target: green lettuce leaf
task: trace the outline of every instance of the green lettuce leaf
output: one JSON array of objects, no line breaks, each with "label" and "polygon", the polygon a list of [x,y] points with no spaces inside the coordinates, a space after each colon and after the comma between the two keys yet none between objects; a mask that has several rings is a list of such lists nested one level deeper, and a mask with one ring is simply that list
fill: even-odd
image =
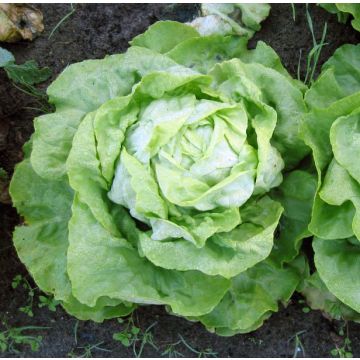
[{"label": "green lettuce leaf", "polygon": [[21,215],[27,219],[27,224],[16,228],[14,234],[14,244],[19,257],[29,270],[37,284],[44,292],[53,294],[56,300],[60,300],[63,307],[71,314],[83,320],[102,321],[107,318],[127,315],[135,308],[132,304],[104,297],[97,302],[93,308],[79,303],[71,294],[71,284],[67,272],[68,228],[68,224],[71,214],[70,208],[73,197],[73,190],[63,181],[53,181],[42,178],[35,173],[31,166],[29,159],[25,159],[22,163],[18,164],[10,186],[10,193],[17,208]]},{"label": "green lettuce leaf", "polygon": [[327,313],[333,318],[339,320],[343,319],[346,320],[350,320],[360,322],[360,314],[356,312],[348,306],[343,303],[330,292],[327,288],[324,283],[321,279],[318,272],[316,272],[304,280],[298,290],[305,296],[306,300],[312,309],[325,311]]},{"label": "green lettuce leaf", "polygon": [[304,238],[312,236],[308,229],[311,218],[311,212],[316,191],[317,185],[317,180],[313,170],[308,169],[306,170],[296,170],[291,172],[286,175],[281,186],[273,191],[273,197],[282,204],[284,208],[284,212],[279,225],[279,236],[275,239],[274,246],[272,251],[271,258],[279,264],[292,261],[298,254]]},{"label": "green lettuce leaf", "polygon": [[[154,241],[148,236],[142,236],[140,239],[140,247],[143,254],[156,265],[168,269],[186,270],[193,269],[199,270],[210,275],[221,275],[227,278],[231,278],[251,267],[268,256],[273,246],[273,242],[274,232],[282,212],[281,206],[266,196],[258,201],[250,203],[242,211],[242,223],[232,231],[226,232],[220,232],[210,238],[202,248],[197,248],[189,242],[181,241],[171,241],[166,242]],[[170,255],[179,253],[184,256],[174,258]]]},{"label": "green lettuce leaf", "polygon": [[351,24],[354,29],[358,31],[360,31],[360,5],[358,4],[352,4],[338,3],[336,4],[320,4],[320,6],[329,12],[333,14],[336,14],[338,18],[338,21],[342,23],[346,23],[351,14],[352,18]]},{"label": "green lettuce leaf", "polygon": [[[72,290],[76,298],[81,302],[89,306],[93,307],[101,296],[107,296],[113,299],[120,299],[131,302],[147,304],[166,304],[170,305],[174,313],[191,316],[201,315],[212,310],[223,296],[229,286],[229,281],[220,277],[210,277],[196,271],[181,272],[167,271],[154,265],[145,259],[140,257],[136,249],[124,245],[126,240],[113,236],[97,222],[88,207],[75,198],[72,207],[72,218],[69,225],[68,271],[72,286]],[[123,212],[114,208],[114,221],[120,224],[123,219]],[[92,282],[92,286],[87,285]]]},{"label": "green lettuce leaf", "polygon": [[231,336],[237,333],[244,333],[255,330],[271,315],[271,313],[278,310],[278,302],[281,301],[285,303],[289,300],[303,275],[306,263],[304,258],[299,257],[292,263],[284,267],[277,266],[271,261],[266,260],[236,276],[232,280],[232,285],[229,291],[220,303],[211,313],[197,318],[210,330],[224,336]]},{"label": "green lettuce leaf", "polygon": [[359,280],[357,276],[360,268],[360,247],[358,239],[354,237],[348,239],[334,240],[315,238],[313,245],[315,253],[315,264],[320,277],[324,282],[327,288],[342,302],[357,312],[360,313],[360,307]]}]

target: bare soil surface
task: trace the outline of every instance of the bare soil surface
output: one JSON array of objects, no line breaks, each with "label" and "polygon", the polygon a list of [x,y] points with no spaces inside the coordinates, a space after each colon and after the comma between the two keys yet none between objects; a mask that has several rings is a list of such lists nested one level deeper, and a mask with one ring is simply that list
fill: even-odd
[{"label": "bare soil surface", "polygon": [[[328,320],[318,311],[303,312],[305,305],[299,295],[295,295],[290,304],[275,314],[258,330],[249,334],[223,338],[207,332],[201,325],[168,315],[162,307],[145,306],[135,312],[134,321],[143,333],[150,325],[156,323],[151,329],[152,339],[156,348],[145,342],[141,353],[143,357],[153,357],[166,356],[165,352],[171,344],[178,343],[180,334],[192,348],[204,355],[203,351],[208,351],[207,356],[215,355],[223,357],[292,357],[294,353],[298,357],[330,357],[332,349],[343,346],[344,336],[338,335],[341,323]],[[195,17],[200,6],[193,4],[77,4],[75,13],[48,39],[51,30],[70,10],[70,4],[43,4],[37,6],[44,12],[45,32],[32,43],[1,44],[13,53],[18,64],[34,58],[41,66],[51,67],[54,77],[40,87],[44,88],[69,64],[91,58],[101,58],[107,55],[125,51],[131,39],[157,20],[168,19],[187,21]],[[113,320],[98,324],[89,321],[79,322],[65,313],[59,305],[54,313],[45,307],[38,308],[39,291],[35,290],[32,318],[18,310],[29,303],[29,291],[20,286],[13,290],[11,285],[13,278],[19,274],[26,278],[31,285],[35,286],[17,257],[11,239],[13,229],[20,221],[15,209],[8,205],[0,203],[0,331],[21,326],[42,326],[48,329],[29,330],[27,334],[43,336],[39,352],[33,353],[27,345],[17,345],[18,352],[0,352],[0,356],[13,357],[60,357],[89,355],[100,357],[131,357],[140,353],[141,341],[136,342],[135,350],[131,347],[127,348],[113,339],[113,334],[122,330],[125,325]],[[296,5],[296,20],[292,16],[292,10],[289,4],[272,5],[271,14],[249,45],[254,47],[257,40],[263,40],[275,49],[291,74],[297,76],[299,56],[301,50],[300,74],[302,79],[306,71],[306,56],[312,47],[312,38],[306,21],[304,5]],[[33,109],[38,105],[34,99],[15,88],[4,72],[0,69],[0,166],[12,175],[15,164],[22,159],[22,146],[29,138],[33,130],[33,118],[39,113]],[[311,4],[310,11],[314,22],[315,36],[320,39],[324,23],[328,22],[327,44],[323,49],[320,59],[320,65],[332,55],[336,48],[345,43],[359,43],[360,35],[348,24],[338,24],[336,17]],[[351,323],[348,327],[354,356],[360,356],[360,325]],[[178,352],[177,356],[199,357],[198,353],[191,350],[182,342],[172,347]]]}]

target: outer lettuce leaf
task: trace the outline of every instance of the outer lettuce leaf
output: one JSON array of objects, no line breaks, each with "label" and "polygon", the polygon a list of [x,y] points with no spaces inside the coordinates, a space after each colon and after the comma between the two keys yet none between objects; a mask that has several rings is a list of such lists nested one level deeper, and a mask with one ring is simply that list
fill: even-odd
[{"label": "outer lettuce leaf", "polygon": [[66,174],[65,162],[71,147],[71,141],[82,118],[86,113],[95,109],[107,100],[115,96],[123,95],[129,92],[136,79],[136,75],[123,66],[124,60],[124,55],[115,55],[102,60],[90,60],[69,66],[48,89],[49,102],[56,106],[56,113],[44,115],[35,120],[35,133],[33,141],[33,151],[31,155],[31,160],[36,172],[42,176],[51,179],[58,179]]},{"label": "outer lettuce leaf", "polygon": [[317,195],[315,197],[311,221],[309,225],[309,229],[313,235],[329,239],[346,238],[353,235],[352,225],[354,214],[354,209],[352,203],[345,203],[340,206],[332,206],[325,202]]},{"label": "outer lettuce leaf", "polygon": [[[336,160],[334,160],[329,166],[322,188],[319,194],[322,200],[331,205],[344,208],[347,204],[350,210],[347,211],[348,221],[352,219],[351,224],[347,225],[346,229],[351,229],[359,239],[360,237],[360,194],[360,185],[349,174],[344,167],[338,164]],[[341,191],[338,190],[341,185]],[[349,203],[353,203],[351,207]]]},{"label": "outer lettuce leaf", "polygon": [[311,218],[311,211],[317,183],[316,177],[312,171],[296,170],[286,175],[283,182],[279,188],[273,191],[274,198],[281,203],[284,208],[284,212],[280,222],[279,231],[279,235],[275,241],[273,250],[271,256],[277,263],[281,264],[292,261],[298,255],[303,239],[312,235],[307,228]]},{"label": "outer lettuce leaf", "polygon": [[351,24],[355,30],[360,31],[360,5],[358,4],[352,4],[338,3],[336,4],[320,4],[321,8],[322,7],[329,12],[333,14],[337,14],[338,20],[340,22],[345,24],[348,19],[349,15],[352,15],[353,19],[352,18]]},{"label": "outer lettuce leaf", "polygon": [[[311,170],[297,170],[287,175],[280,187],[272,192],[273,197],[282,203],[285,210],[278,229],[279,235],[275,240],[273,250],[267,259],[237,276],[232,279],[233,285],[221,303],[211,313],[200,318],[208,329],[224,336],[231,336],[237,333],[245,333],[257,329],[273,312],[278,310],[278,301],[287,302],[295,289],[308,271],[306,260],[298,254],[302,239],[311,235],[307,229],[311,213],[311,208],[316,188],[316,178]],[[274,280],[281,278],[281,284]],[[233,299],[242,299],[237,302]],[[273,280],[269,280],[272,276]]]},{"label": "outer lettuce leaf", "polygon": [[202,4],[201,9],[202,17],[199,17],[192,21],[191,25],[198,30],[201,35],[210,35],[217,34],[222,35],[235,34],[251,38],[256,31],[260,30],[260,23],[269,15],[270,9],[270,4],[218,4]]},{"label": "outer lettuce leaf", "polygon": [[262,325],[263,321],[269,317],[271,313],[278,310],[278,301],[287,302],[293,293],[302,277],[305,270],[305,259],[300,257],[289,266],[281,267],[268,260],[262,262],[242,273],[236,276],[232,280],[232,285],[228,293],[219,304],[211,313],[198,318],[210,331],[214,331],[221,335],[229,336],[239,333],[245,333],[254,330]]},{"label": "outer lettuce leaf", "polygon": [[359,132],[360,126],[360,109],[358,109],[346,117],[339,118],[333,125],[330,132],[330,139],[335,158],[337,161],[351,176],[358,184],[360,181],[360,164],[350,160],[354,154],[359,153],[360,149],[360,136]]},{"label": "outer lettuce leaf", "polygon": [[45,292],[52,293],[57,300],[61,300],[61,303],[68,312],[81,319],[86,320],[102,321],[106,318],[117,316],[124,316],[135,308],[129,303],[125,304],[121,301],[104,297],[98,301],[94,307],[89,307],[80,303],[72,296],[70,283],[67,272],[68,224],[71,214],[70,208],[74,193],[65,181],[53,181],[44,179],[37,175],[32,168],[28,158],[18,165],[10,186],[10,191],[14,204],[18,210],[27,220],[27,224],[16,228],[14,234],[14,243],[18,254],[21,260],[26,266],[37,284]]},{"label": "outer lettuce leaf", "polygon": [[336,4],[336,6],[339,10],[340,12],[347,13],[351,14],[354,18],[351,22],[352,25],[355,30],[360,31],[360,5],[358,4],[352,4],[348,3],[350,4]]},{"label": "outer lettuce leaf", "polygon": [[[194,28],[184,24],[178,22],[172,21],[159,21],[149,27],[144,33],[139,35],[129,42],[133,46],[138,46],[150,49],[156,52],[163,54],[167,53],[171,50],[177,45],[189,39],[201,36]],[[175,33],[178,36],[174,36]]]},{"label": "outer lettuce leaf", "polygon": [[360,60],[358,56],[360,50],[360,45],[355,45],[345,44],[336,50],[334,54],[322,67],[322,72],[317,80],[307,92],[304,99],[311,108],[325,108],[331,105],[336,101],[342,99],[345,101],[345,97],[360,91]]},{"label": "outer lettuce leaf", "polygon": [[343,303],[330,292],[321,279],[318,272],[316,272],[304,280],[298,290],[305,296],[308,303],[312,309],[325,311],[327,313],[333,318],[339,320],[343,319],[346,320],[350,320],[360,322],[360,314],[356,312],[348,306]]},{"label": "outer lettuce leaf", "polygon": [[321,278],[324,282],[326,286],[337,298],[360,314],[360,287],[358,274],[360,270],[360,247],[358,239],[353,237],[345,240],[327,240],[315,238],[313,245],[315,253],[315,264]]},{"label": "outer lettuce leaf", "polygon": [[[256,62],[273,69],[279,72],[285,76],[298,87],[303,90],[307,88],[303,83],[292,78],[282,64],[280,58],[272,48],[261,41],[256,44],[256,48],[251,50],[247,49],[248,38],[239,36],[214,34],[202,36],[194,31],[192,27],[174,22],[170,21],[160,21],[150,27],[142,34],[132,40],[131,44],[147,48],[160,53],[163,53],[180,64],[203,73],[209,72],[213,66],[217,63],[235,58],[238,58],[247,63]],[[159,38],[163,39],[166,35],[166,51],[162,51],[162,46]],[[248,4],[237,4],[239,5],[248,6]],[[182,31],[179,37],[179,31]]]},{"label": "outer lettuce leaf", "polygon": [[[107,296],[114,299],[120,299],[131,302],[153,304],[167,304],[171,306],[173,312],[183,315],[194,316],[207,313],[213,309],[223,296],[229,286],[229,281],[223,278],[207,276],[197,271],[178,272],[163,269],[155,266],[145,259],[140,257],[136,249],[123,246],[126,240],[114,236],[99,224],[86,205],[75,199],[72,208],[72,218],[69,225],[68,271],[72,285],[72,290],[76,298],[89,306],[95,306],[97,300],[103,296]],[[114,210],[114,222],[121,224],[123,214]]]},{"label": "outer lettuce leaf", "polygon": [[180,43],[170,51],[167,54],[170,58],[183,65],[197,70],[202,73],[206,73],[217,63],[241,56],[242,53],[246,51],[247,40],[244,38],[233,36],[210,35],[212,36],[200,37],[195,37],[181,43]]},{"label": "outer lettuce leaf", "polygon": [[126,316],[130,314],[136,307],[136,305],[119,300],[113,299],[106,297],[99,298],[94,307],[90,307],[80,303],[77,299],[72,296],[66,302],[62,302],[62,305],[67,312],[72,315],[81,320],[91,320],[97,322],[102,322],[107,319]]},{"label": "outer lettuce leaf", "polygon": [[14,203],[21,215],[25,217],[30,226],[17,227],[14,233],[14,243],[20,259],[25,263],[36,282],[43,291],[53,293],[58,300],[65,300],[71,295],[71,287],[67,276],[66,267],[67,235],[67,224],[70,218],[70,207],[73,195],[71,190],[64,181],[49,181],[39,177],[33,170],[28,158],[17,166],[10,187],[10,193]]},{"label": "outer lettuce leaf", "polygon": [[349,15],[350,14],[339,11],[336,4],[334,3],[322,3],[318,5],[320,6],[329,12],[333,14],[336,14],[339,22],[342,23],[346,23],[347,19],[348,20]]}]

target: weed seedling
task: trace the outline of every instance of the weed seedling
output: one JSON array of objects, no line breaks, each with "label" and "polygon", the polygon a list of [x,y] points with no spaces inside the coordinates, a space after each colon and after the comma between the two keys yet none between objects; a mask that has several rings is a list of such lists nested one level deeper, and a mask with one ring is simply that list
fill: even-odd
[{"label": "weed seedling", "polygon": [[[18,346],[26,345],[30,346],[32,351],[38,351],[42,341],[42,336],[38,335],[38,336],[26,334],[29,330],[39,330],[48,329],[48,327],[28,326],[23,326],[25,327],[8,328],[0,333],[0,348],[1,352],[7,351],[10,353],[19,354],[20,352]],[[5,322],[1,323],[6,327]]]},{"label": "weed seedling", "polygon": [[[335,348],[331,350],[331,355],[334,357],[347,358],[351,358],[353,357],[351,340],[350,341],[349,334],[348,324],[346,321],[341,327],[339,331],[339,335],[343,337],[344,339],[342,346],[337,346],[339,345],[335,344]],[[344,330],[344,329],[346,329],[346,334]]]},{"label": "weed seedling", "polygon": [[[327,23],[324,24],[323,33],[319,44],[317,42],[314,31],[312,19],[308,7],[308,3],[306,6],[306,16],[308,24],[312,37],[313,47],[310,51],[307,57],[306,68],[306,73],[304,81],[305,84],[313,84],[314,77],[318,62],[323,46],[327,45],[325,41],[327,30]],[[300,72],[300,61],[299,59],[298,68],[298,79]],[[300,55],[301,57],[301,52]]]},{"label": "weed seedling", "polygon": [[[21,275],[16,275],[12,281],[12,288],[15,289],[21,286],[27,291],[27,305],[19,308],[20,311],[26,314],[31,317],[33,317],[33,308],[35,293],[38,288],[36,287],[33,288],[27,280],[26,278]],[[38,306],[39,308],[46,307],[51,311],[56,312],[56,307],[61,302],[56,300],[52,297],[48,297],[44,295],[39,295],[39,301]]]},{"label": "weed seedling", "polygon": [[76,345],[78,344],[78,340],[77,336],[79,323],[79,320],[76,320],[74,328],[74,341]]},{"label": "weed seedling", "polygon": [[296,13],[295,4],[293,3],[289,4],[291,5],[292,15],[293,20],[295,23],[296,19]]},{"label": "weed seedling", "polygon": [[39,298],[39,302],[38,306],[39,308],[46,307],[51,311],[55,312],[56,310],[56,306],[60,304],[60,301],[56,300],[52,297],[47,297],[43,295],[40,295]]},{"label": "weed seedling", "polygon": [[153,349],[158,350],[158,348],[154,341],[153,335],[151,331],[150,330],[157,324],[156,322],[152,324],[142,333],[139,333],[138,338],[138,339],[140,343],[139,349],[137,350],[136,342],[134,342],[133,346],[133,350],[135,357],[140,358],[142,355],[144,348],[146,345],[150,345]]},{"label": "weed seedling", "polygon": [[117,321],[121,324],[125,324],[125,328],[121,331],[113,334],[113,339],[120,342],[123,346],[128,347],[132,346],[133,352],[135,357],[141,357],[141,356],[146,345],[150,346],[156,350],[158,350],[158,348],[154,341],[153,335],[151,329],[157,324],[156,322],[150,325],[145,331],[141,331],[140,327],[136,326],[134,320],[133,314],[127,319],[126,323],[120,317]]},{"label": "weed seedling", "polygon": [[215,352],[210,348],[209,348],[202,350],[198,350],[188,344],[183,337],[179,334],[178,333],[181,342],[185,345],[185,347],[189,349],[192,353],[196,354],[198,358],[217,357],[217,352]]},{"label": "weed seedling", "polygon": [[[113,334],[113,339],[120,342],[123,346],[128,347],[132,346],[133,344],[137,339],[140,329],[139,327],[135,326],[133,316],[132,314],[127,320],[124,329],[121,331]],[[124,324],[126,322],[121,318],[117,319],[120,324]]]},{"label": "weed seedling", "polygon": [[183,342],[180,340],[176,342],[168,345],[167,345],[164,350],[161,354],[161,356],[165,357],[172,358],[184,357],[184,355],[176,349],[177,345],[181,344]]},{"label": "weed seedling", "polygon": [[48,40],[50,40],[53,35],[58,28],[71,16],[73,15],[76,9],[75,8],[72,3],[71,5],[71,9],[70,12],[65,15],[55,26],[52,30],[50,34],[49,35]]},{"label": "weed seedling", "polygon": [[250,337],[249,340],[250,341],[254,344],[260,346],[263,344],[263,340],[261,339],[257,339],[253,337]]},{"label": "weed seedling", "polygon": [[15,289],[21,286],[27,291],[27,303],[26,305],[19,308],[19,312],[20,311],[26,314],[30,317],[33,317],[33,305],[35,293],[36,288],[32,288],[32,287],[25,277],[21,275],[16,275],[13,280],[12,283],[12,288]]},{"label": "weed seedling", "polygon": [[312,310],[307,306],[306,305],[305,300],[302,299],[297,302],[300,304],[304,304],[303,309],[302,307],[302,312],[304,313],[308,313]]},{"label": "weed seedling", "polygon": [[91,345],[92,344],[84,345],[86,346],[77,347],[77,349],[81,349],[83,351],[79,354],[78,354],[73,350],[69,353],[67,355],[72,358],[91,358],[93,357],[93,353],[92,353],[94,350],[106,352],[110,352],[112,351],[101,347],[99,346],[103,344],[103,342],[99,342],[99,343]]},{"label": "weed seedling", "polygon": [[293,358],[297,358],[299,354],[302,354],[302,357],[306,357],[305,353],[305,349],[302,343],[300,336],[304,334],[306,331],[307,330],[303,330],[296,333],[296,334],[289,338],[288,343],[289,343],[293,340],[295,340],[295,345],[293,354]]}]

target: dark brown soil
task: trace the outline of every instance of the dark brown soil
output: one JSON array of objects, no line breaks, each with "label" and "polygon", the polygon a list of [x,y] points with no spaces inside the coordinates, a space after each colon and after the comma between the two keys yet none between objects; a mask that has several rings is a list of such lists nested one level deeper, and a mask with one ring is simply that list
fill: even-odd
[{"label": "dark brown soil", "polygon": [[[23,42],[12,45],[1,45],[12,51],[18,63],[33,59],[53,70],[53,78],[69,64],[89,58],[101,58],[108,54],[123,52],[128,46],[128,41],[137,34],[141,33],[152,23],[160,19],[189,20],[198,12],[198,6],[193,4],[137,4],[95,5],[77,4],[75,13],[48,39],[51,30],[70,10],[70,5],[59,4],[53,5],[37,5],[44,12],[45,32],[32,43]],[[250,334],[224,338],[209,333],[198,324],[168,315],[161,307],[144,307],[135,312],[136,323],[144,330],[153,323],[158,322],[152,329],[153,338],[158,350],[146,344],[141,355],[159,357],[170,343],[178,341],[180,335],[198,351],[210,348],[222,357],[291,357],[296,349],[295,333],[301,341],[306,357],[329,357],[332,349],[342,345],[343,337],[338,337],[339,323],[329,322],[319,311],[303,312],[304,305],[297,294],[288,307],[273,315],[261,329]],[[72,352],[78,355],[83,354],[86,346],[101,343],[100,347],[110,351],[92,350],[92,356],[105,357],[134,357],[133,348],[126,348],[112,339],[112,334],[121,330],[121,325],[114,320],[98,324],[90,322],[78,322],[77,343],[74,335],[75,319],[67,315],[59,306],[55,312],[37,306],[37,291],[33,308],[34,316],[29,317],[18,310],[27,303],[27,291],[21,288],[12,289],[11,281],[18,273],[27,276],[25,268],[19,261],[11,242],[11,233],[20,220],[15,211],[10,205],[0,204],[0,320],[10,327],[33,325],[50,327],[49,329],[38,331],[33,330],[29,333],[44,336],[38,353],[31,352],[27,346],[20,346],[20,354],[8,353],[1,354],[9,357],[16,356],[65,357]],[[32,119],[39,113],[29,107],[38,107],[34,99],[15,88],[9,81],[4,72],[0,69],[0,165],[11,175],[15,165],[22,157],[21,147],[33,131]],[[293,76],[297,76],[299,54],[302,49],[301,77],[304,77],[306,67],[305,56],[312,47],[311,35],[306,22],[305,5],[296,5],[296,21],[292,17],[292,10],[289,4],[272,5],[271,14],[250,44],[254,46],[257,40],[264,40],[278,52],[284,64]],[[321,37],[324,21],[328,22],[327,44],[323,49],[320,59],[320,65],[343,43],[359,43],[360,35],[348,25],[339,24],[334,16],[311,4],[310,9],[317,38]],[[360,356],[360,325],[349,324],[349,335],[353,345],[353,356]],[[198,356],[180,343],[175,349],[187,356]],[[303,351],[299,350],[296,356],[304,356]],[[0,332],[6,327],[0,324]],[[42,86],[46,87],[50,81]]]}]

